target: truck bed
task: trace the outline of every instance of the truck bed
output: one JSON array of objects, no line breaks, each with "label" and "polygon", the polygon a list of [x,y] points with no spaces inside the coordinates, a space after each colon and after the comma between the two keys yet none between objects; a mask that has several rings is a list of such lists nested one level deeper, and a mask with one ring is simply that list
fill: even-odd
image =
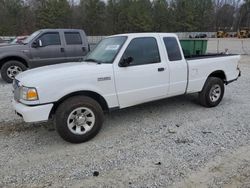
[{"label": "truck bed", "polygon": [[214,54],[209,54],[207,55],[192,57],[186,59],[187,61],[189,73],[188,72],[189,77],[189,81],[187,91],[187,93],[191,93],[197,91],[201,91],[202,88],[204,84],[210,73],[213,73],[214,71],[221,72],[225,75],[225,81],[228,82],[237,78],[239,73],[237,70],[237,65],[240,58],[240,56],[238,55]]},{"label": "truck bed", "polygon": [[185,57],[186,60],[192,60],[203,59],[212,58],[223,57],[234,56],[238,54],[207,54],[205,55],[200,55],[186,56]]}]

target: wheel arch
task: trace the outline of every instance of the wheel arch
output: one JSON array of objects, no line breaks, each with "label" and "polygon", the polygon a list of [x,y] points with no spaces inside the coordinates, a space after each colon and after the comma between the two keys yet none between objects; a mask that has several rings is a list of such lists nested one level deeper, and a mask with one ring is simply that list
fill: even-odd
[{"label": "wheel arch", "polygon": [[216,77],[222,79],[222,80],[224,83],[228,80],[227,79],[225,72],[222,70],[218,70],[213,72],[208,76],[208,78],[211,77]]},{"label": "wheel arch", "polygon": [[98,93],[92,91],[87,90],[81,91],[73,92],[64,96],[58,100],[58,101],[54,103],[53,108],[52,107],[49,117],[50,119],[56,111],[60,104],[66,100],[72,97],[77,96],[86,96],[91,98],[95,100],[99,103],[103,110],[104,111],[109,111],[108,103],[107,102],[103,96]]},{"label": "wheel arch", "polygon": [[9,56],[5,57],[4,56],[1,60],[0,58],[0,70],[4,64],[5,63],[9,61],[14,60],[18,61],[22,63],[28,68],[28,64],[26,60],[23,58],[19,56]]}]

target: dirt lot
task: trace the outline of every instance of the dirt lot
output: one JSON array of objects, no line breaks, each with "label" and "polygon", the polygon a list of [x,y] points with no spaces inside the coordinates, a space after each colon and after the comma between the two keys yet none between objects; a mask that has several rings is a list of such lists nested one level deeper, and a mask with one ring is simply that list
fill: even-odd
[{"label": "dirt lot", "polygon": [[11,96],[11,85],[4,84],[0,78],[0,81],[0,187],[114,187],[218,187],[237,187],[250,188],[250,182],[250,56],[243,56],[241,60],[242,77],[237,81],[227,86],[223,101],[218,107],[208,109],[198,105],[195,94],[186,96],[182,96],[142,105],[111,113],[107,115],[103,129],[97,137],[86,143],[75,145],[64,142],[47,124],[24,124],[20,118],[15,116],[10,104]]}]

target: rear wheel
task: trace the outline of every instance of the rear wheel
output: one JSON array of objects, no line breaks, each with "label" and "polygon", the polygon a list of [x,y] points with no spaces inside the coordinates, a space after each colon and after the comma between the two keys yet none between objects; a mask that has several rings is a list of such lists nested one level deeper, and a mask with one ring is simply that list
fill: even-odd
[{"label": "rear wheel", "polygon": [[224,85],[223,81],[219,78],[215,77],[209,77],[206,82],[202,90],[199,94],[199,98],[200,104],[206,107],[214,107],[218,105],[221,101],[224,95]]},{"label": "rear wheel", "polygon": [[11,83],[15,77],[16,76],[20,73],[26,70],[27,68],[23,63],[15,60],[12,60],[7,62],[2,66],[1,71],[1,73],[2,79],[8,83]]},{"label": "rear wheel", "polygon": [[103,123],[103,112],[101,106],[96,101],[89,97],[81,96],[77,96],[68,99],[61,104],[58,108],[56,112],[55,120],[56,124],[56,128],[60,136],[65,140],[72,143],[79,143],[87,141],[97,135],[100,130]]}]

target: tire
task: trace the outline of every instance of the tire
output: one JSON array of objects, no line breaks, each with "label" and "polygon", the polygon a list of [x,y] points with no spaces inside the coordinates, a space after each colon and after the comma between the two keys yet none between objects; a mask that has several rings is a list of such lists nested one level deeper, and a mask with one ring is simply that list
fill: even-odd
[{"label": "tire", "polygon": [[55,119],[56,127],[57,131],[62,138],[67,141],[73,143],[80,143],[85,142],[91,139],[97,135],[100,130],[102,126],[104,117],[102,108],[98,102],[89,97],[83,96],[76,96],[68,99],[61,104],[57,109],[55,115]]},{"label": "tire", "polygon": [[205,83],[202,90],[199,94],[199,100],[200,104],[206,107],[214,107],[218,105],[221,101],[224,95],[224,85],[223,81],[219,78],[215,77],[209,77]]},{"label": "tire", "polygon": [[23,63],[15,60],[10,60],[12,61],[8,61],[4,63],[1,69],[1,75],[2,79],[8,83],[12,83],[13,80],[15,76],[21,72],[25,71],[27,68]]}]

